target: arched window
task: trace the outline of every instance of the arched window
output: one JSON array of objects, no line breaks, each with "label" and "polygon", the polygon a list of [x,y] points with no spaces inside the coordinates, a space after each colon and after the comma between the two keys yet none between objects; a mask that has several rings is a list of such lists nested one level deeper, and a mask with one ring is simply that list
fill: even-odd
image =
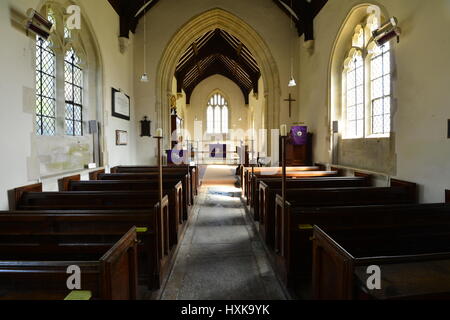
[{"label": "arched window", "polygon": [[364,22],[356,27],[352,41],[352,47],[349,51],[344,63],[343,80],[343,113],[346,125],[345,138],[385,137],[389,137],[391,129],[391,62],[390,45],[387,43],[380,47],[372,40],[372,32],[380,27],[380,23],[375,15],[370,15]]},{"label": "arched window", "polygon": [[[49,3],[43,6],[48,18],[54,25],[53,31],[47,41],[38,37],[36,44],[36,135],[58,135],[83,136],[83,72],[82,65],[86,67],[86,54],[81,35],[78,31],[69,29],[65,23],[64,9],[55,3]],[[64,131],[60,132],[60,128],[56,123],[56,118],[62,117],[64,114]],[[61,90],[60,86],[64,85],[64,90]]]},{"label": "arched window", "polygon": [[224,97],[218,93],[213,95],[210,99],[208,103],[207,112],[207,133],[214,134],[227,134],[229,130],[228,125],[229,123],[228,119],[229,116],[228,103]]},{"label": "arched window", "polygon": [[79,65],[79,59],[74,50],[72,48],[66,52],[64,64],[65,64],[65,101],[66,105],[65,110],[65,115],[66,135],[79,136],[83,135],[82,120],[83,106],[82,108],[83,90],[83,72]]},{"label": "arched window", "polygon": [[[44,40],[38,36],[36,43],[36,134],[39,135],[50,136],[55,135],[56,131],[56,58],[55,54],[52,50],[50,41]],[[51,13],[47,16],[51,22],[55,23],[55,19]]]}]

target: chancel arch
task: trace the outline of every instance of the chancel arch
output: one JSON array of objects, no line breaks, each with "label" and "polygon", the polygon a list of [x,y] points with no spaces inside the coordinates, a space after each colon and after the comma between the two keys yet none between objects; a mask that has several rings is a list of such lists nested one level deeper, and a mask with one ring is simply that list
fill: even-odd
[{"label": "chancel arch", "polygon": [[165,50],[159,64],[156,80],[156,107],[158,120],[165,133],[169,134],[170,129],[169,122],[170,101],[166,98],[172,94],[171,90],[173,78],[180,59],[193,42],[208,33],[217,29],[223,30],[237,38],[245,44],[253,54],[260,69],[262,78],[264,83],[265,93],[259,93],[266,97],[264,109],[266,109],[265,128],[274,129],[279,127],[280,89],[280,82],[278,69],[274,58],[265,42],[252,27],[236,16],[222,9],[213,9],[202,14],[194,18],[183,27],[172,39]]},{"label": "chancel arch", "polygon": [[396,175],[395,132],[394,119],[396,110],[395,95],[395,85],[396,77],[394,45],[390,42],[380,47],[375,44],[372,37],[372,31],[378,28],[389,16],[387,12],[382,9],[380,18],[371,10],[372,4],[363,4],[355,7],[351,10],[341,27],[335,42],[330,61],[329,82],[329,102],[330,154],[331,160],[334,164],[353,168],[361,168],[385,174]]}]

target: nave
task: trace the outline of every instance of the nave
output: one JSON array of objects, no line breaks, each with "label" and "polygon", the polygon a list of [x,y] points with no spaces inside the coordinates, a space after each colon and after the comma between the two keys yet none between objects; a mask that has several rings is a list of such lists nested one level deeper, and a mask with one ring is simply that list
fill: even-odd
[{"label": "nave", "polygon": [[281,300],[286,299],[286,293],[278,281],[267,257],[265,249],[252,223],[246,215],[245,208],[241,201],[241,189],[236,187],[235,167],[223,166],[210,166],[206,171],[194,211],[191,223],[188,227],[185,237],[180,247],[174,268],[164,289],[162,295],[162,300]]}]

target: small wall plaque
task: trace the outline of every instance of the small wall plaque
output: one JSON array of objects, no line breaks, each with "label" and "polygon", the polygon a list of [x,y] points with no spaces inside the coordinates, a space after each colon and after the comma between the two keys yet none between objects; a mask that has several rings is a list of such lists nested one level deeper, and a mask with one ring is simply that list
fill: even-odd
[{"label": "small wall plaque", "polygon": [[116,145],[119,146],[124,146],[128,145],[128,131],[116,130]]}]

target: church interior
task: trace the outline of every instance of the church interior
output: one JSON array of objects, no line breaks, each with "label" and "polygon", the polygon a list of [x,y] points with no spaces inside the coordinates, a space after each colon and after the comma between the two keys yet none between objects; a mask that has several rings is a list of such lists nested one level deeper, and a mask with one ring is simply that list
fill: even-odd
[{"label": "church interior", "polygon": [[245,0],[0,0],[1,79],[0,128],[0,300],[269,300],[450,300],[450,89],[450,38],[444,34],[450,26],[450,1],[446,0]]}]

